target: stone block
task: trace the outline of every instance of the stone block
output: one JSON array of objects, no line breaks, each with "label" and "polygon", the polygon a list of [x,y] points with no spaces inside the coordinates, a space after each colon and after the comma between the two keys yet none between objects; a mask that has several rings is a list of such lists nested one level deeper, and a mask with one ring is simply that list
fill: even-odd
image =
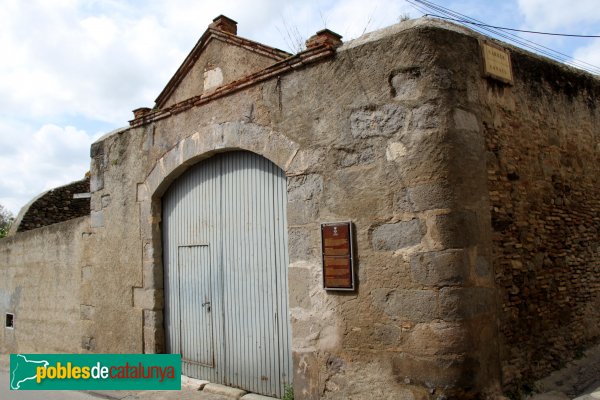
[{"label": "stone block", "polygon": [[407,153],[407,148],[403,143],[399,142],[392,142],[387,145],[386,151],[386,159],[389,161],[397,161],[402,159]]},{"label": "stone block", "polygon": [[446,181],[428,183],[414,186],[407,188],[407,195],[412,206],[412,210],[417,212],[427,210],[450,208],[455,204],[454,194]]},{"label": "stone block", "polygon": [[84,336],[81,341],[81,348],[88,351],[94,351],[96,347],[96,339],[92,337]]},{"label": "stone block", "polygon": [[288,228],[288,242],[290,262],[292,263],[303,260],[315,260],[319,258],[320,252],[320,233],[317,225],[308,225],[310,226],[298,227],[292,227]]},{"label": "stone block", "polygon": [[318,216],[320,201],[323,190],[323,177],[317,174],[311,174],[292,177],[288,178],[288,205],[287,207],[288,221],[290,225],[311,223],[316,221]]},{"label": "stone block", "polygon": [[149,327],[160,328],[163,323],[163,310],[152,310],[144,309],[143,312],[144,322],[144,326]]},{"label": "stone block", "polygon": [[92,279],[92,275],[93,271],[91,266],[85,266],[83,267],[82,268],[81,274],[82,282],[84,282],[85,283],[90,281]]},{"label": "stone block", "polygon": [[389,80],[391,88],[392,94],[395,100],[418,100],[421,96],[421,92],[419,88],[420,76],[421,74],[419,68],[413,68],[396,72],[391,75]]},{"label": "stone block", "polygon": [[294,175],[306,174],[312,172],[316,168],[322,165],[325,154],[324,150],[319,148],[312,148],[308,149],[299,150],[295,155],[291,162],[286,171],[287,174]]},{"label": "stone block", "polygon": [[217,395],[228,397],[234,399],[239,399],[243,396],[247,394],[247,392],[243,390],[218,384],[213,383],[209,383],[204,387],[203,392],[210,393]]},{"label": "stone block", "polygon": [[422,130],[439,128],[440,124],[440,108],[432,104],[425,104],[417,108],[412,111],[411,130]]},{"label": "stone block", "polygon": [[254,393],[250,393],[245,395],[240,399],[245,400],[277,400],[276,398],[259,395]]},{"label": "stone block", "polygon": [[322,361],[312,352],[305,352],[293,351],[292,354],[294,369],[293,384],[294,394],[299,398],[306,400],[318,400],[321,398],[320,393],[320,385],[321,385],[319,373]]},{"label": "stone block", "polygon": [[80,304],[80,319],[83,320],[93,320],[95,312],[95,307],[90,305],[86,305],[82,304],[81,306]]},{"label": "stone block", "polygon": [[159,289],[155,289],[133,288],[133,301],[135,307],[147,310],[158,310],[162,309],[164,301],[163,290]]},{"label": "stone block", "polygon": [[353,111],[350,117],[351,131],[352,136],[357,139],[363,139],[380,136],[385,137],[390,137],[399,131],[405,124],[407,112],[404,107],[396,104],[386,104],[379,107],[366,107]]},{"label": "stone block", "polygon": [[99,172],[94,174],[90,177],[90,191],[93,193],[102,190],[104,187],[104,179],[103,172]]},{"label": "stone block", "polygon": [[464,356],[444,357],[427,357],[417,356],[407,353],[401,353],[392,357],[392,370],[398,382],[422,385],[429,387],[443,387],[447,389],[472,387],[476,385],[477,372],[480,367],[479,363],[476,359]]},{"label": "stone block", "polygon": [[311,306],[311,300],[309,295],[311,287],[313,287],[312,281],[311,270],[307,268],[289,267],[288,270],[289,292],[289,308],[299,307],[309,309]]},{"label": "stone block", "polygon": [[396,223],[386,224],[377,227],[373,230],[372,237],[372,245],[375,250],[392,251],[416,245],[420,243],[427,230],[425,224],[419,218],[407,221],[401,221]]},{"label": "stone block", "polygon": [[475,114],[460,109],[456,109],[454,113],[454,120],[455,128],[460,130],[464,130],[476,132],[479,131],[479,126],[477,118]]},{"label": "stone block", "polygon": [[470,319],[487,314],[492,313],[493,309],[495,292],[492,288],[478,287],[456,288],[445,287],[441,289],[439,295],[440,313],[440,317],[447,321],[452,321]]},{"label": "stone block", "polygon": [[164,281],[163,270],[162,265],[159,265],[153,261],[143,261],[143,282],[144,288],[149,289],[164,289]]},{"label": "stone block", "polygon": [[415,322],[428,322],[439,317],[437,293],[431,290],[393,289],[376,289],[371,292],[373,306],[378,309],[381,310],[387,315],[396,320],[407,320]]},{"label": "stone block", "polygon": [[109,206],[111,202],[111,196],[108,194],[101,196],[101,204],[102,208],[105,208]]},{"label": "stone block", "polygon": [[418,324],[413,328],[403,346],[406,351],[419,356],[426,356],[445,355],[463,353],[473,346],[469,341],[469,334],[466,328],[462,324],[454,322],[435,321],[428,323],[422,323]]},{"label": "stone block", "polygon": [[488,279],[492,278],[492,269],[490,263],[486,257],[482,256],[477,256],[475,264],[475,273],[478,278],[484,279]]},{"label": "stone block", "polygon": [[193,390],[203,390],[203,389],[206,385],[210,383],[209,381],[205,380],[201,380],[182,375],[181,378],[181,382],[182,386]]},{"label": "stone block", "polygon": [[442,286],[462,284],[468,280],[469,274],[469,260],[467,255],[464,250],[455,249],[457,250],[449,250],[419,253],[412,256],[410,262],[412,279],[416,282],[424,285],[433,286]]},{"label": "stone block", "polygon": [[164,345],[165,341],[164,336],[164,329],[160,328],[160,329],[153,327],[143,326],[144,348],[144,352],[148,354],[157,354],[164,353]]},{"label": "stone block", "polygon": [[444,248],[461,248],[470,246],[476,244],[479,238],[479,232],[477,216],[473,211],[466,210],[454,211],[448,214],[443,214],[435,216],[433,220],[435,228],[431,229],[431,238]]},{"label": "stone block", "polygon": [[91,211],[90,226],[92,228],[97,228],[104,227],[104,211],[100,210],[101,211]]}]

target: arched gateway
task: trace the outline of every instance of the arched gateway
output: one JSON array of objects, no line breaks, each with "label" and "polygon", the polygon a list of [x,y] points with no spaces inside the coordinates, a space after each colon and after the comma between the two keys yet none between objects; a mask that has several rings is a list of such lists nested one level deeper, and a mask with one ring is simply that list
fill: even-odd
[{"label": "arched gateway", "polygon": [[163,197],[163,234],[165,293],[165,326],[168,352],[182,354],[182,374],[242,388],[253,392],[280,397],[285,385],[291,384],[292,375],[288,309],[287,272],[288,262],[286,208],[286,177],[282,170],[264,157],[248,152],[237,151],[219,154],[199,163],[188,170],[171,185]]}]

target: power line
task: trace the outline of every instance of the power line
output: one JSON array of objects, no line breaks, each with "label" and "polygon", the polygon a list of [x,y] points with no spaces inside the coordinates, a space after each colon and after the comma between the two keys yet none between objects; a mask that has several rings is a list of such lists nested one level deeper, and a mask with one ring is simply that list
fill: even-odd
[{"label": "power line", "polygon": [[480,23],[471,22],[466,20],[447,17],[442,16],[434,14],[426,14],[423,16],[431,16],[444,19],[458,22],[465,23],[478,26],[504,30],[535,34],[546,35],[567,37],[584,38],[600,38],[600,35],[587,35],[571,34],[555,33],[535,31],[518,29],[491,25]]},{"label": "power line", "polygon": [[[587,71],[591,73],[600,74],[600,67],[594,65],[574,58],[568,55],[519,36],[513,33],[505,32],[499,27],[495,27],[484,22],[441,6],[426,0],[404,0],[409,4],[424,14],[465,24],[471,25],[471,29],[483,35],[490,35],[501,38],[509,42],[515,43],[523,47],[558,61]],[[430,14],[431,10],[440,14]]]}]

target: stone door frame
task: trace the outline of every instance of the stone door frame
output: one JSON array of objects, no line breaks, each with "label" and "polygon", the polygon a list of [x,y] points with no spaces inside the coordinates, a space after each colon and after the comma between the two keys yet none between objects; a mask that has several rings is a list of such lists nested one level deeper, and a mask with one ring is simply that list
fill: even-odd
[{"label": "stone door frame", "polygon": [[[299,149],[299,145],[283,135],[268,128],[251,123],[231,122],[207,127],[181,140],[158,160],[144,182],[137,186],[137,200],[140,212],[140,230],[143,249],[143,286],[133,288],[133,307],[143,310],[143,353],[161,353],[165,351],[165,338],[163,321],[164,309],[162,242],[161,221],[162,206],[161,199],[168,186],[191,166],[220,152],[243,150],[249,151],[265,157],[279,167],[289,176],[290,167]],[[288,200],[288,215],[293,206]],[[291,281],[287,284],[291,291]]]}]

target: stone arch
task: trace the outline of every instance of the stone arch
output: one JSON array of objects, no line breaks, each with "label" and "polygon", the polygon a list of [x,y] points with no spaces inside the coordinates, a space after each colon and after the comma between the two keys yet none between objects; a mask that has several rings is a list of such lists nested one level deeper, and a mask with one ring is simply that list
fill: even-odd
[{"label": "stone arch", "polygon": [[217,153],[236,150],[247,150],[265,157],[282,169],[287,174],[299,148],[298,144],[286,137],[266,127],[250,123],[230,122],[207,127],[181,140],[158,160],[144,182],[137,186],[137,199],[140,209],[140,224],[143,252],[143,287],[133,288],[133,297],[134,307],[143,309],[143,349],[145,353],[163,352],[165,343],[163,324],[163,308],[164,304],[161,219],[161,197],[172,182],[191,166]]}]

